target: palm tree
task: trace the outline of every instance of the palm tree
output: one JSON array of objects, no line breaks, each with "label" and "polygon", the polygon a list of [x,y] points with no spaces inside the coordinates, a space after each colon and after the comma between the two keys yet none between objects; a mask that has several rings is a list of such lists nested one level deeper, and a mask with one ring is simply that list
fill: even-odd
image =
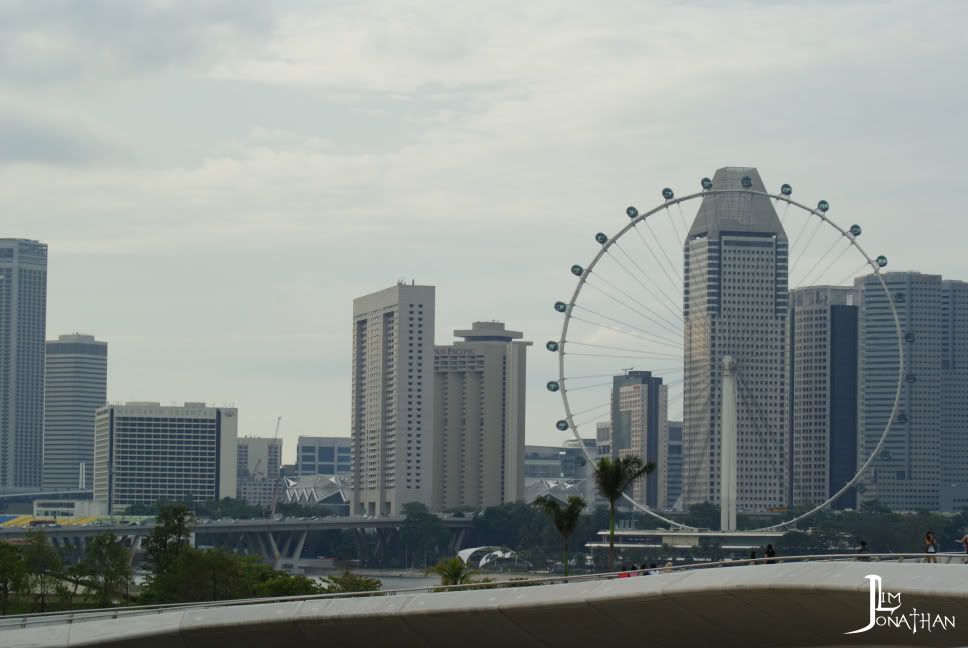
[{"label": "palm tree", "polygon": [[427,569],[427,573],[435,573],[439,575],[441,579],[441,586],[460,585],[469,583],[472,573],[467,567],[461,558],[457,557],[447,559],[443,559],[435,565]]},{"label": "palm tree", "polygon": [[636,479],[653,471],[656,466],[652,463],[645,463],[639,456],[631,455],[616,459],[605,457],[601,458],[595,466],[595,479],[599,493],[609,501],[609,543],[608,564],[609,572],[613,571],[614,535],[616,502]]},{"label": "palm tree", "polygon": [[563,507],[559,501],[549,496],[539,496],[533,503],[551,517],[555,526],[563,539],[563,555],[564,575],[568,578],[568,545],[569,539],[576,527],[582,510],[586,508],[586,503],[583,498],[576,496],[569,497],[567,505]]}]

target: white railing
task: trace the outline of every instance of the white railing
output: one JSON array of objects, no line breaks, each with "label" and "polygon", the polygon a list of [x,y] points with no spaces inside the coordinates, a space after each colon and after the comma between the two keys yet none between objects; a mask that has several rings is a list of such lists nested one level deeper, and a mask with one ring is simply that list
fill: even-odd
[{"label": "white railing", "polygon": [[604,573],[585,574],[567,577],[543,577],[514,580],[479,582],[448,586],[426,586],[414,588],[360,592],[237,599],[232,600],[136,606],[11,615],[0,617],[0,631],[45,624],[125,618],[138,615],[157,614],[188,609],[204,609],[325,599],[378,597],[490,589],[498,589],[607,580],[642,576],[652,573],[666,574],[704,569],[800,562],[861,561],[874,561],[918,563],[933,562],[940,565],[968,565],[968,553],[941,553],[928,555],[924,553],[857,553],[851,554],[820,554],[707,562]]}]

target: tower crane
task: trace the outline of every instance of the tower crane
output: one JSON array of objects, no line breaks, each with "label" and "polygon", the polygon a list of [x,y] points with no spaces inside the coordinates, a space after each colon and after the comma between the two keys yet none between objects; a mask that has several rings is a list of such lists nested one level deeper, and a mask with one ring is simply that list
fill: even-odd
[{"label": "tower crane", "polygon": [[[280,466],[273,480],[270,515],[270,520],[274,519],[277,503],[279,493],[278,490],[279,483],[282,478],[281,471],[281,454],[280,457]],[[273,441],[277,440],[281,423],[282,416],[278,416],[273,437]]]}]

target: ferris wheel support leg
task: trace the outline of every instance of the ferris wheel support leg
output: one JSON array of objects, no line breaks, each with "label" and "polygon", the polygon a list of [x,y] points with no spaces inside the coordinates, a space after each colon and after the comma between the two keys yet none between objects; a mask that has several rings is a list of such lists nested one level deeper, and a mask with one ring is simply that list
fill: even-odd
[{"label": "ferris wheel support leg", "polygon": [[735,531],[737,527],[737,476],[736,472],[737,454],[737,428],[736,371],[735,362],[732,357],[727,356],[723,358],[723,379],[721,425],[721,454],[720,461],[721,483],[720,487],[721,531]]}]

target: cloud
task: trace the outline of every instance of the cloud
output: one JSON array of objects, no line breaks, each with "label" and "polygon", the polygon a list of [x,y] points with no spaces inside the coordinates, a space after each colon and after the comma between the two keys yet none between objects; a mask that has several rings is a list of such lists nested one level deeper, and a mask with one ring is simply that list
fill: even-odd
[{"label": "cloud", "polygon": [[58,115],[0,101],[0,166],[12,164],[32,164],[79,167],[119,163],[130,159],[130,153],[109,135],[83,117]]}]

